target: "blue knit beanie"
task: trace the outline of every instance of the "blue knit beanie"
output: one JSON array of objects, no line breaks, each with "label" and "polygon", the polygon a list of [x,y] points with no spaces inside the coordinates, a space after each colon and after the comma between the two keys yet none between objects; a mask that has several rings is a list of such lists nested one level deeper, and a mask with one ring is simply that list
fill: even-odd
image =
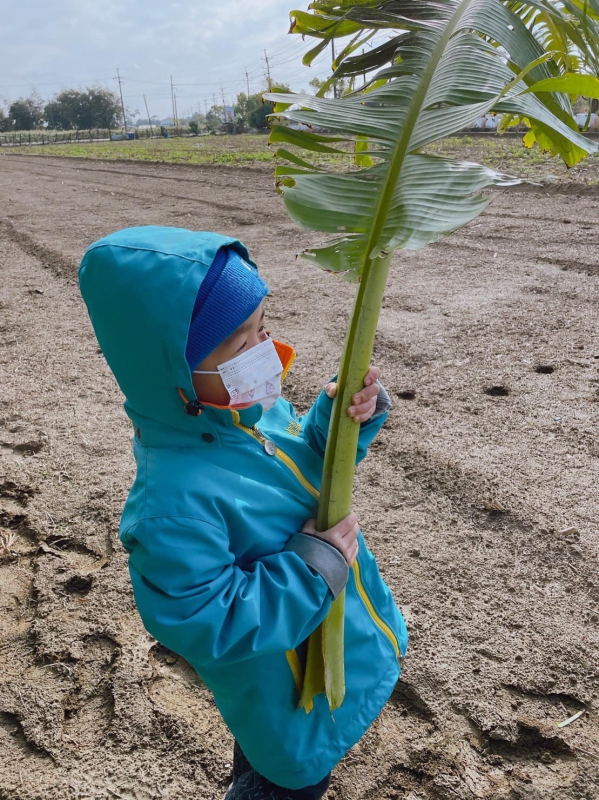
[{"label": "blue knit beanie", "polygon": [[191,371],[195,370],[200,363],[241,325],[257,308],[268,292],[268,287],[259,276],[255,268],[243,260],[234,248],[224,247],[219,250],[198,291],[193,310],[186,348],[186,359]]}]

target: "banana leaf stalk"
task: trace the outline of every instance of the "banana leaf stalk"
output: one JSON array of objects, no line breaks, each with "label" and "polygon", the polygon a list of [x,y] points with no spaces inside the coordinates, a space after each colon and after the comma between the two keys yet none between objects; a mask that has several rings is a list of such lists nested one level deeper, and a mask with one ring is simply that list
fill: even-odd
[{"label": "banana leaf stalk", "polygon": [[[360,390],[370,363],[377,324],[393,250],[418,249],[467,224],[482,212],[490,199],[480,193],[489,186],[511,186],[520,180],[474,163],[457,162],[423,153],[425,145],[463,129],[487,112],[502,112],[514,124],[524,120],[530,128],[528,136],[571,166],[597,147],[578,133],[568,95],[581,91],[599,94],[599,79],[567,70],[577,60],[553,57],[524,22],[526,4],[494,0],[318,0],[309,6],[315,13],[292,11],[292,31],[321,40],[306,57],[308,61],[334,38],[354,36],[338,58],[333,78],[351,77],[375,70],[373,78],[361,89],[338,99],[303,94],[269,93],[264,98],[276,102],[270,142],[303,148],[303,153],[279,147],[276,179],[290,216],[304,228],[334,235],[333,239],[302,254],[322,268],[359,285],[343,351],[326,449],[318,517],[318,530],[328,530],[350,512],[359,427],[345,414],[354,393]],[[342,704],[345,691],[343,643],[344,595],[339,596],[320,628],[310,638],[300,706],[309,712],[318,693],[325,692],[331,712]],[[309,159],[316,153],[347,154],[347,144],[355,146],[356,165],[344,171],[333,171]],[[356,57],[356,47],[382,29],[391,37],[384,45]],[[566,34],[572,21],[563,17],[558,2],[552,8],[552,23]],[[581,28],[577,47],[584,50],[584,35]],[[288,126],[298,122],[300,130]]]}]

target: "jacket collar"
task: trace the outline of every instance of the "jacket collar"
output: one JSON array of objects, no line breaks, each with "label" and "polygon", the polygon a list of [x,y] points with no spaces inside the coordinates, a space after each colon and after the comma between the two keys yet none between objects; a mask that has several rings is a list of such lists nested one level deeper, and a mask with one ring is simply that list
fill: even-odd
[{"label": "jacket collar", "polygon": [[[181,413],[186,415],[188,423],[184,428],[173,427],[152,419],[146,418],[126,406],[126,410],[134,425],[134,435],[144,446],[155,447],[212,447],[221,444],[222,440],[239,433],[237,422],[249,429],[258,424],[263,415],[263,406],[257,403],[245,408],[232,408],[228,406],[218,406],[206,403],[199,403],[200,413],[196,416],[188,416],[185,411],[185,406],[189,401],[183,392],[179,390],[181,398]],[[276,349],[283,366],[282,380],[286,376],[295,359],[296,354],[292,346],[273,340]]]}]

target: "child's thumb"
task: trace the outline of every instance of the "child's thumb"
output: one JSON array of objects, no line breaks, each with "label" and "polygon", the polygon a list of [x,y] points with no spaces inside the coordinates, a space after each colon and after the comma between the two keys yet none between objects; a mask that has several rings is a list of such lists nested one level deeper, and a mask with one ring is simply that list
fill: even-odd
[{"label": "child's thumb", "polygon": [[328,384],[327,384],[325,388],[325,392],[330,399],[334,398],[337,392],[337,384],[333,382]]}]

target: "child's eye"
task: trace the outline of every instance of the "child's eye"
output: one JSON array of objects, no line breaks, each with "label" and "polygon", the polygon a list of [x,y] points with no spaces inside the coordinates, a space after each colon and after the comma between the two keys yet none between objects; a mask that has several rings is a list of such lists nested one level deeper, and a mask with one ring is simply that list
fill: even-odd
[{"label": "child's eye", "polygon": [[[266,330],[265,325],[263,325],[259,328],[258,333],[260,335],[265,334],[270,335],[270,332]],[[244,342],[238,349],[235,353],[240,353],[246,349],[247,347],[247,342]]]}]

